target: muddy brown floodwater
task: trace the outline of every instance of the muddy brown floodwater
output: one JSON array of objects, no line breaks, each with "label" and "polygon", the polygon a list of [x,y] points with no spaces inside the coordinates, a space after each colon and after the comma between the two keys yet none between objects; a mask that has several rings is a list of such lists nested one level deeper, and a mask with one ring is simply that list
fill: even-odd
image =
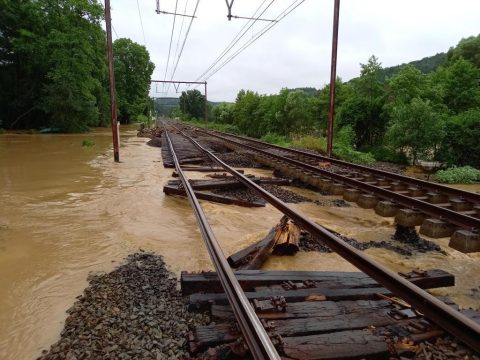
[{"label": "muddy brown floodwater", "polygon": [[[163,169],[159,149],[147,146],[145,138],[137,138],[134,128],[122,128],[121,164],[112,162],[111,136],[107,129],[97,130],[89,134],[67,135],[32,135],[0,134],[0,359],[32,359],[58,339],[68,309],[87,284],[88,272],[110,271],[127,255],[141,248],[163,255],[170,269],[179,275],[181,270],[198,271],[212,268],[188,202],[184,198],[165,197],[162,191],[163,184],[170,179],[172,169]],[[471,289],[480,286],[480,254],[462,254],[447,247],[448,239],[435,240],[449,255],[430,253],[407,257],[382,249],[368,249],[367,253],[397,271],[407,271],[413,268],[443,268],[457,275],[457,287],[436,291],[441,294],[448,294],[464,306],[480,307],[480,299],[473,296]],[[250,209],[202,202],[219,242],[227,255],[262,237],[282,216],[270,207]],[[292,205],[320,223],[340,233],[363,241],[388,239],[393,233],[392,220],[383,218],[354,206],[347,208],[328,208],[309,203]],[[349,271],[356,270],[337,255],[309,252],[290,257],[271,257],[265,265],[267,269],[328,270]],[[87,137],[95,142],[94,147],[82,147],[81,143]],[[307,190],[293,189],[305,195],[320,196]],[[264,170],[254,170],[249,173],[270,174]],[[188,174],[197,178],[204,174]]]}]

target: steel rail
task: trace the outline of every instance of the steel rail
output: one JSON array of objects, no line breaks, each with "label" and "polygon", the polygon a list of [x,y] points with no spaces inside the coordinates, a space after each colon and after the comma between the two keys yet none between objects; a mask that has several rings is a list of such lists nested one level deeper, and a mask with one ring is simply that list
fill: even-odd
[{"label": "steel rail", "polygon": [[374,194],[383,199],[397,203],[404,207],[419,210],[426,214],[453,224],[466,229],[474,231],[480,229],[480,219],[451,210],[446,208],[440,207],[422,200],[417,199],[392,191],[338,174],[320,168],[303,162],[278,155],[272,153],[225,137],[196,128],[196,130],[243,147],[268,157],[272,157],[309,171],[329,178],[341,183],[347,184],[363,191]]},{"label": "steel rail", "polygon": [[228,300],[230,304],[238,324],[243,335],[254,358],[258,360],[263,359],[281,359],[270,339],[264,328],[250,304],[233,272],[230,267],[220,246],[196,197],[194,191],[181,168],[177,157],[175,153],[174,147],[167,130],[164,125],[166,139],[178,174],[185,190],[195,215],[208,251]]},{"label": "steel rail", "polygon": [[404,278],[367,256],[321,226],[306,217],[299,211],[295,210],[279,199],[228,165],[193,139],[180,131],[191,143],[230,173],[246,186],[256,191],[260,196],[311,234],[316,241],[327,245],[345,259],[378,282],[421,312],[432,321],[445,330],[456,337],[476,351],[480,351],[480,325],[447,305],[433,296]]},{"label": "steel rail", "polygon": [[315,154],[300,150],[287,148],[273,144],[266,143],[260,140],[244,136],[221,132],[213,130],[209,130],[209,131],[235,138],[248,141],[287,152],[309,157],[318,160],[327,161],[347,168],[359,170],[394,180],[401,181],[413,185],[431,189],[432,190],[446,194],[459,197],[463,199],[477,203],[480,203],[480,194],[463,190],[453,188],[439,184],[419,179],[416,179],[387,171],[373,168],[367,166],[356,164],[341,160],[328,157],[323,155]]}]

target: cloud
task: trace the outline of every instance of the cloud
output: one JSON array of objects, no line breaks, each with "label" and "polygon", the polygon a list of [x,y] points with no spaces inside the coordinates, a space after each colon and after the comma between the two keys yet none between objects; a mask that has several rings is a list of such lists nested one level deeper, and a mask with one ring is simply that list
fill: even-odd
[{"label": "cloud", "polygon": [[[443,0],[343,0],[341,3],[337,74],[345,80],[359,75],[359,63],[365,63],[371,54],[375,54],[385,66],[397,65],[448,50],[462,38],[480,33],[480,23],[478,19],[480,4],[479,0],[461,0],[454,2]],[[321,86],[329,82],[333,0],[307,0],[221,70],[208,80],[208,98],[214,101],[233,100],[240,89],[250,89],[263,93],[276,93],[283,87]],[[202,0],[199,4],[197,17],[194,21],[175,75],[174,80],[195,80],[215,59],[247,21],[239,19],[227,20],[227,8],[224,0]],[[174,16],[168,15],[155,14],[155,0],[139,0],[145,33],[146,45],[156,66],[153,78],[163,80],[165,72]],[[144,44],[136,2],[132,0],[112,0],[113,25],[119,37],[127,37]],[[241,16],[251,16],[260,4],[260,0],[244,0],[234,2],[232,13]],[[273,18],[290,5],[295,0],[275,0],[262,17]],[[170,75],[182,19],[177,16],[172,44],[168,80]],[[196,0],[178,0],[178,12],[182,12],[188,1],[187,13],[193,13]],[[162,10],[173,11],[177,0],[160,0]],[[268,23],[258,22],[245,35],[246,40]],[[183,34],[191,21],[184,18]],[[172,85],[169,96],[177,96]],[[264,7],[272,1],[266,0]]]}]

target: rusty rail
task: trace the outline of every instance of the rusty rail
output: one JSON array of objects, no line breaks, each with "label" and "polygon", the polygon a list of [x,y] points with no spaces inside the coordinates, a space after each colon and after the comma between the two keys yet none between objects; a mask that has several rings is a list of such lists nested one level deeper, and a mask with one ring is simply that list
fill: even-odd
[{"label": "rusty rail", "polygon": [[346,260],[374,279],[382,285],[423,313],[432,321],[453,335],[476,351],[480,351],[480,325],[458,312],[428,293],[354,248],[321,226],[309,219],[300,212],[295,210],[279,199],[225,163],[190,137],[180,131],[189,141],[235,177],[246,186],[256,191],[259,195],[305,230],[311,233],[316,241],[324,243]]},{"label": "rusty rail", "polygon": [[228,300],[232,308],[233,312],[250,350],[255,359],[281,359],[264,328],[250,304],[228,263],[222,250],[194,193],[194,191],[181,168],[168,132],[164,125],[166,139],[175,164],[176,169],[192,207],[195,215],[208,251]]},{"label": "rusty rail", "polygon": [[407,208],[416,209],[435,218],[437,218],[469,230],[476,230],[480,229],[480,219],[448,209],[436,205],[422,200],[417,199],[401,194],[373,185],[322,169],[318,167],[266,151],[247,144],[242,143],[211,132],[196,128],[196,130],[232,143],[271,158],[275,158],[316,174],[327,177],[341,183],[347,184],[353,187],[369,193],[371,193],[386,200],[395,202]]},{"label": "rusty rail", "polygon": [[[329,162],[344,167],[348,169],[352,169],[390,179],[403,182],[412,185],[425,188],[447,195],[454,196],[477,203],[480,203],[480,194],[453,188],[439,184],[398,174],[383,170],[377,169],[362,165],[352,163],[318,154],[311,153],[297,149],[293,149],[287,148],[273,144],[266,143],[260,140],[244,136],[221,132],[213,130],[208,130],[211,132],[238,139],[247,141],[279,150],[288,153],[309,157],[316,160]],[[202,129],[196,128],[197,130],[206,131]]]}]

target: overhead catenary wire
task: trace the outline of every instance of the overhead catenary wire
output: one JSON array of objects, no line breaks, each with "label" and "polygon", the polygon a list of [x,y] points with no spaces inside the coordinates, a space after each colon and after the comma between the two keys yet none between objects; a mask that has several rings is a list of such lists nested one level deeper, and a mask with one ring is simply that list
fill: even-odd
[{"label": "overhead catenary wire", "polygon": [[[181,35],[182,35],[185,21],[185,17],[182,17],[182,19],[176,45],[175,52],[173,59],[177,59],[175,58],[177,57],[180,43]],[[190,0],[186,0],[184,9],[183,13],[185,14],[187,10],[189,1]],[[173,74],[173,69],[172,72]]]},{"label": "overhead catenary wire", "polygon": [[[179,53],[174,67],[171,75],[170,80],[172,80],[175,74],[182,55],[185,47],[186,42],[192,26],[193,21],[195,17],[200,1],[201,0],[197,0],[193,14],[193,16],[191,19],[187,30]],[[167,91],[168,93],[169,86],[167,87]]]},{"label": "overhead catenary wire", "polygon": [[167,58],[167,62],[165,70],[164,79],[165,80],[166,80],[169,66],[171,52],[173,36],[175,30],[177,7],[178,9],[178,0],[176,0],[175,7],[175,12],[174,10],[175,16],[174,14],[172,29],[170,39],[169,48]]},{"label": "overhead catenary wire", "polygon": [[141,14],[140,5],[138,0],[136,1],[137,3],[138,14],[139,16],[140,24],[142,32],[143,40],[145,46],[147,45],[145,33],[143,24],[143,20]]},{"label": "overhead catenary wire", "polygon": [[214,75],[219,71],[237,56],[256,41],[277,24],[284,18],[287,16],[306,0],[295,0],[292,4],[275,18],[276,22],[269,24],[257,33],[239,49],[219,66],[212,71],[209,75],[204,77],[202,81],[206,81]]},{"label": "overhead catenary wire", "polygon": [[[201,75],[197,77],[196,82],[200,79],[205,75],[224,58],[227,54],[245,35],[252,27],[255,23],[259,17],[263,15],[273,3],[276,0],[272,0],[263,11],[257,16],[257,12],[260,10],[267,0],[264,0],[252,15],[252,19],[246,22],[244,26],[240,30],[234,37],[231,41],[217,57],[213,62]],[[247,30],[245,28],[248,26]]]}]

